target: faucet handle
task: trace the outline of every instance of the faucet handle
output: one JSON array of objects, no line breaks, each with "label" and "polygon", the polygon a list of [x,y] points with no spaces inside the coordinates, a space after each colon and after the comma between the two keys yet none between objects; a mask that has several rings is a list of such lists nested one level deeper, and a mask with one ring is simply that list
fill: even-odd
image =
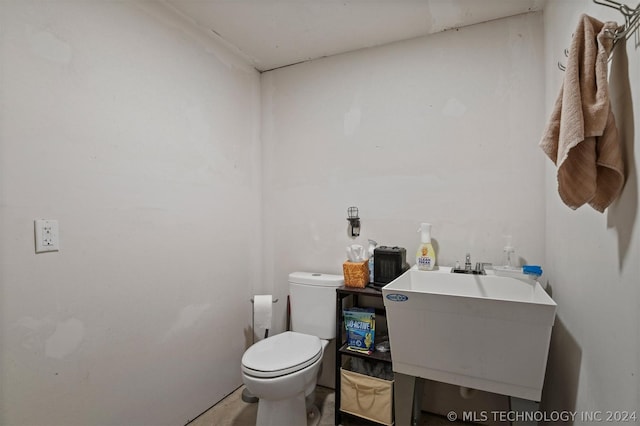
[{"label": "faucet handle", "polygon": [[486,269],[487,267],[491,268],[492,267],[492,263],[486,262],[477,262],[476,265],[475,270],[477,274],[486,275]]}]

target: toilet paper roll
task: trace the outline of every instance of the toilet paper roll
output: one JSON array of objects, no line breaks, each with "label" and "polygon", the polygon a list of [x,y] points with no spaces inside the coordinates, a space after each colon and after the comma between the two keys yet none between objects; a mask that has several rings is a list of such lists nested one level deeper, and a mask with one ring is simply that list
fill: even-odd
[{"label": "toilet paper roll", "polygon": [[255,295],[254,298],[253,310],[254,314],[254,332],[256,336],[256,339],[263,339],[265,335],[265,331],[271,329],[272,321],[273,300],[272,295]]}]

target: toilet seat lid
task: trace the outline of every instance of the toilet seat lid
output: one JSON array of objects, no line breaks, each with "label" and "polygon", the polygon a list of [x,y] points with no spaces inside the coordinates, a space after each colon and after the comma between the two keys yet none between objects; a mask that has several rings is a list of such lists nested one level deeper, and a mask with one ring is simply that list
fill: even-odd
[{"label": "toilet seat lid", "polygon": [[288,331],[265,339],[251,346],[244,354],[242,358],[242,369],[246,374],[256,377],[271,378],[293,373],[310,365],[322,357],[323,351],[321,341],[318,337],[300,333]]}]

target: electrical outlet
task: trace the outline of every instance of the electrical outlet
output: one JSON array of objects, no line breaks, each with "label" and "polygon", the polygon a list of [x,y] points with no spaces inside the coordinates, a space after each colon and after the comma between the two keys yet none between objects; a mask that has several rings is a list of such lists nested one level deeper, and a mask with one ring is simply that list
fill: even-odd
[{"label": "electrical outlet", "polygon": [[59,251],[59,229],[57,220],[47,220],[41,219],[34,221],[35,235],[35,252],[37,253],[55,251]]}]

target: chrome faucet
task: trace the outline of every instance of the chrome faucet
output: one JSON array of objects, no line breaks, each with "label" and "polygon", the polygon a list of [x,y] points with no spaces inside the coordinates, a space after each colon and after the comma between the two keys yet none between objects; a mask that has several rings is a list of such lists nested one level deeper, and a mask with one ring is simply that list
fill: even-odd
[{"label": "chrome faucet", "polygon": [[466,253],[465,260],[464,269],[460,269],[460,263],[456,261],[456,266],[450,271],[454,273],[459,273],[481,275],[486,275],[485,266],[491,266],[491,263],[477,262],[474,269],[471,262],[471,257],[470,253]]}]

